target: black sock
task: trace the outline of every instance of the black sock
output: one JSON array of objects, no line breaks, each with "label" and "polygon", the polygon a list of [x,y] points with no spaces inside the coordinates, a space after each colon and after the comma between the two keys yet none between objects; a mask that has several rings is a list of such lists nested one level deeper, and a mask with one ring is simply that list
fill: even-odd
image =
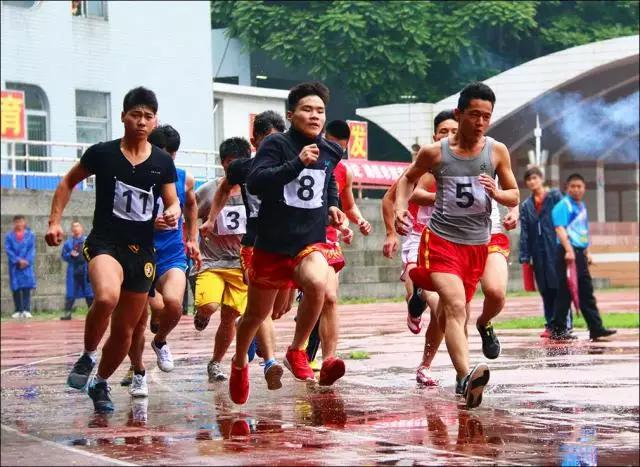
[{"label": "black sock", "polygon": [[141,369],[143,370],[134,370],[134,374],[136,375],[145,376],[146,372],[145,369]]},{"label": "black sock", "polygon": [[154,344],[156,348],[160,349],[161,348],[165,345],[166,345],[166,341],[162,342],[158,342],[154,340]]},{"label": "black sock", "polygon": [[426,308],[426,303],[422,300],[421,295],[422,290],[415,286],[412,295],[408,302],[408,310],[410,315],[414,318],[418,318],[422,315]]}]

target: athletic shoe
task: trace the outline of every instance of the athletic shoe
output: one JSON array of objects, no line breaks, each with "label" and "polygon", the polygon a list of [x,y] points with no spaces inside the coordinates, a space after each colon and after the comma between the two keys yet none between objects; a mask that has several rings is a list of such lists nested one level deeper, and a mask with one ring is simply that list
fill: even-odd
[{"label": "athletic shoe", "polygon": [[60,318],[60,320],[71,320],[72,318],[72,312],[70,311],[66,311]]},{"label": "athletic shoe", "polygon": [[229,394],[232,401],[237,404],[243,404],[247,401],[250,392],[249,369],[248,364],[240,369],[235,366],[232,358],[231,370],[229,382]]},{"label": "athletic shoe", "polygon": [[574,335],[567,331],[558,332],[556,331],[552,331],[550,337],[551,340],[558,341],[568,341],[577,339],[578,337]]},{"label": "athletic shoe", "polygon": [[211,360],[207,366],[207,370],[209,382],[224,381],[228,378],[223,372],[221,367],[221,363]]},{"label": "athletic shoe", "polygon": [[465,378],[459,379],[456,375],[456,381],[455,394],[456,396],[460,396],[464,395],[464,388]]},{"label": "athletic shoe", "polygon": [[208,317],[204,317],[198,312],[197,311],[194,315],[194,326],[196,330],[201,331],[202,331],[207,327],[210,320],[210,316]]},{"label": "athletic shoe", "polygon": [[14,319],[18,319],[22,318],[22,312],[14,312],[11,317]]},{"label": "athletic shoe", "polygon": [[129,392],[132,397],[148,397],[148,387],[146,378],[146,374],[144,375],[136,374],[134,373],[131,386]]},{"label": "athletic shoe", "polygon": [[300,381],[315,380],[315,376],[312,369],[309,366],[306,353],[304,350],[290,348],[287,352],[284,361],[284,365],[291,371],[295,378]]},{"label": "athletic shoe", "polygon": [[344,361],[336,357],[332,357],[323,361],[320,373],[319,381],[319,385],[324,386],[330,386],[333,384],[345,374],[345,365]]},{"label": "athletic shoe", "polygon": [[438,382],[434,379],[432,377],[430,373],[430,368],[424,365],[420,365],[416,372],[416,379],[419,384],[426,387],[434,387],[438,386]]},{"label": "athletic shoe", "polygon": [[310,368],[315,372],[319,372],[321,369],[321,363],[317,358],[312,360],[309,363]]},{"label": "athletic shoe", "polygon": [[551,334],[551,330],[549,328],[545,327],[543,331],[540,333],[539,337],[544,338],[550,338],[552,333]]},{"label": "athletic shoe", "polygon": [[253,361],[256,355],[257,345],[257,341],[255,337],[254,337],[250,345],[247,354],[249,363]]},{"label": "athletic shoe", "polygon": [[600,330],[592,333],[590,333],[590,339],[594,341],[604,337],[608,337],[617,333],[617,330],[603,328],[603,329]]},{"label": "athletic shoe", "polygon": [[96,363],[87,355],[83,353],[74,365],[67,379],[67,384],[72,388],[81,390],[86,386],[92,371]]},{"label": "athletic shoe", "polygon": [[111,389],[106,382],[101,382],[99,383],[93,383],[89,386],[88,393],[90,397],[93,401],[95,411],[100,412],[111,412],[115,409],[109,395]]},{"label": "athletic shoe", "polygon": [[154,340],[151,340],[151,346],[156,354],[157,358],[157,364],[160,369],[165,372],[171,372],[174,368],[174,364],[172,356],[167,342],[160,348],[157,347]]},{"label": "athletic shoe", "polygon": [[139,398],[133,398],[131,402],[132,420],[134,426],[143,426],[147,423],[148,411],[148,397],[141,397]]},{"label": "athletic shoe", "polygon": [[271,390],[276,390],[281,388],[282,384],[281,379],[283,375],[283,367],[277,362],[273,362],[269,367],[265,367],[264,374],[268,389]]},{"label": "athletic shoe", "polygon": [[[415,287],[414,288],[413,292],[407,304],[408,306],[408,312],[415,320],[416,318],[419,324],[421,315],[426,311],[427,304],[422,298],[422,289]],[[414,332],[411,328],[410,326],[410,331]]]},{"label": "athletic shoe", "polygon": [[463,380],[463,395],[465,398],[467,408],[473,408],[477,407],[481,404],[482,400],[483,391],[489,380],[490,374],[488,366],[484,363],[480,363],[475,366]]},{"label": "athletic shoe", "polygon": [[126,374],[122,379],[120,382],[121,387],[122,386],[130,386],[132,383],[133,376],[134,372],[134,370],[132,366],[130,366]]},{"label": "athletic shoe", "polygon": [[421,317],[414,317],[409,313],[407,313],[407,325],[410,331],[414,334],[419,334],[421,330]]},{"label": "athletic shoe", "polygon": [[500,355],[501,349],[500,342],[495,334],[493,326],[491,322],[489,322],[483,326],[479,324],[476,326],[482,340],[482,348],[484,356],[489,359],[496,359]]},{"label": "athletic shoe", "polygon": [[28,311],[23,311],[21,317],[24,318],[28,319],[32,318],[32,314]]}]

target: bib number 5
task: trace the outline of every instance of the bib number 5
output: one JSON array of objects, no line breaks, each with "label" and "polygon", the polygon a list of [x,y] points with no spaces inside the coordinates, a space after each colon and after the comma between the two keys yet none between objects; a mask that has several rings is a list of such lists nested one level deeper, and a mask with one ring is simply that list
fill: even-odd
[{"label": "bib number 5", "polygon": [[444,197],[443,208],[444,214],[452,216],[461,216],[474,215],[482,213],[487,210],[488,197],[484,189],[476,177],[468,176],[456,176],[454,177],[443,177],[444,181]]},{"label": "bib number 5", "polygon": [[[457,183],[456,186],[456,197],[457,199],[456,204],[461,208],[467,209],[473,205],[475,199],[471,191],[466,191],[472,187],[472,183]],[[464,201],[459,201],[460,199],[464,199]]]},{"label": "bib number 5", "polygon": [[297,178],[284,186],[284,198],[285,202],[288,206],[305,209],[315,209],[323,206],[323,197],[326,175],[325,171],[305,168],[301,172]]}]

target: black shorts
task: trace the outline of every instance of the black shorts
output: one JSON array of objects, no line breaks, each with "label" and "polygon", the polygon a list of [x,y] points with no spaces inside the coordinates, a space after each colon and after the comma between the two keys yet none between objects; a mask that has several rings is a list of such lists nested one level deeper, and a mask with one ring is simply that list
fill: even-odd
[{"label": "black shorts", "polygon": [[124,245],[106,240],[93,237],[90,235],[86,240],[84,244],[83,253],[87,262],[99,255],[105,254],[114,258],[120,264],[123,269],[123,279],[122,288],[130,292],[143,293],[148,293],[151,287],[155,277],[155,254],[153,246],[146,246],[135,244]]}]

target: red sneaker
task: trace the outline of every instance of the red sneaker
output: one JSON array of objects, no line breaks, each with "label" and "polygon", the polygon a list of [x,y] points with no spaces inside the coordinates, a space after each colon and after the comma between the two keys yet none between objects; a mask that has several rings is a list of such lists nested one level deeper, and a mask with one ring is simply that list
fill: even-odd
[{"label": "red sneaker", "polygon": [[231,400],[235,403],[240,405],[246,403],[249,396],[250,389],[249,372],[249,368],[248,364],[241,369],[236,367],[234,363],[234,359],[232,359],[231,369],[229,381],[229,392]]},{"label": "red sneaker", "polygon": [[345,374],[345,365],[344,361],[336,357],[332,357],[328,359],[323,361],[322,367],[320,372],[319,385],[325,386],[329,386],[331,385]]},{"label": "red sneaker", "polygon": [[545,327],[545,328],[542,333],[540,333],[539,337],[544,338],[549,338],[551,337],[551,333],[550,329]]},{"label": "red sneaker", "polygon": [[426,387],[434,387],[438,386],[438,382],[434,379],[432,377],[430,373],[430,368],[424,365],[420,365],[416,372],[416,379],[419,384]]},{"label": "red sneaker", "polygon": [[310,367],[308,361],[307,356],[305,351],[300,349],[293,349],[289,348],[284,359],[284,364],[292,373],[296,379],[300,381],[315,380],[315,376],[313,371]]},{"label": "red sneaker", "polygon": [[414,334],[419,334],[421,330],[421,317],[416,318],[407,313],[407,325],[410,331]]}]

